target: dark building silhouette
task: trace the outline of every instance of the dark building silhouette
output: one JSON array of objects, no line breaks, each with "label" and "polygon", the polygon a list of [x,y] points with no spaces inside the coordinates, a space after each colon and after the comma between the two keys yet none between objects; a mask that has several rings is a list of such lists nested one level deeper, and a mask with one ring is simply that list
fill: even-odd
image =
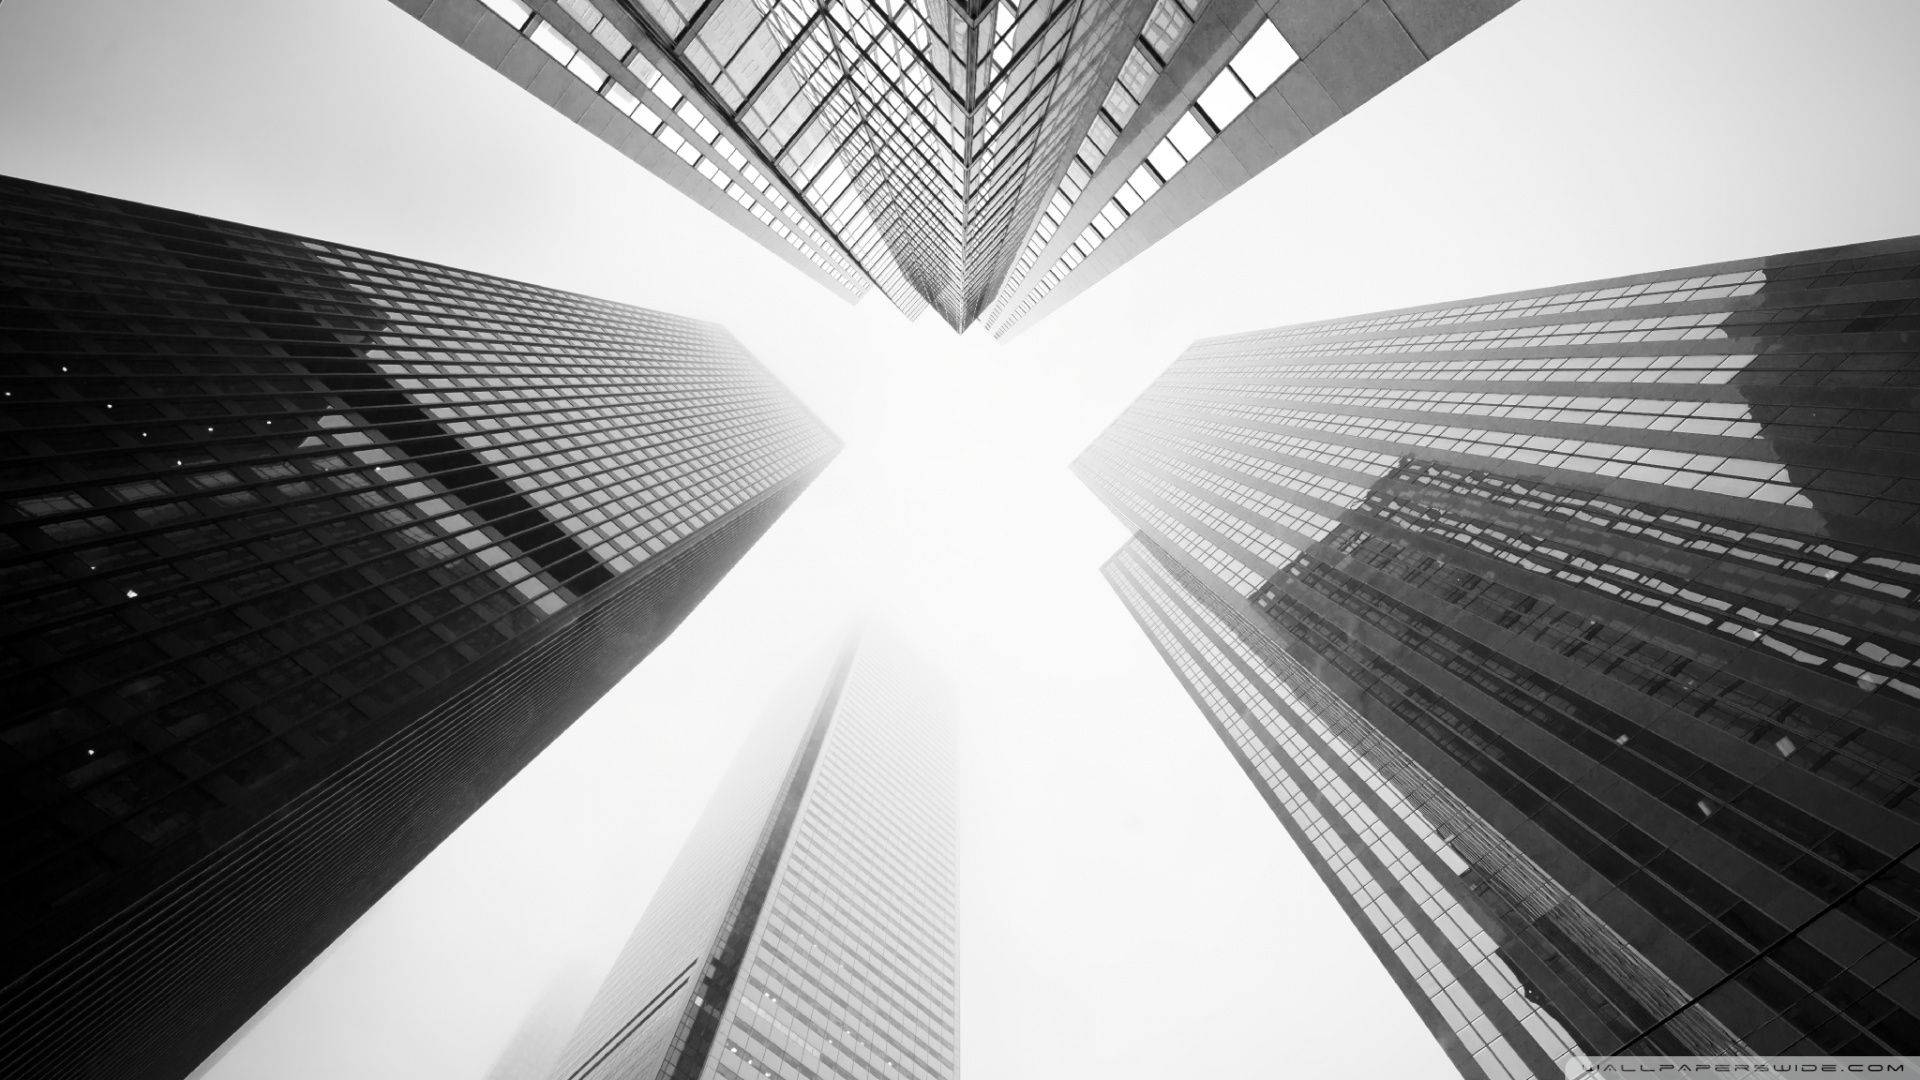
[{"label": "dark building silhouette", "polygon": [[1019,4],[964,0],[889,5],[866,0],[821,5],[793,0],[393,0],[400,7],[738,228],[850,299],[876,287],[912,319],[929,306],[958,331],[982,319],[999,335],[1040,317],[1510,5],[1509,0],[1040,0]]},{"label": "dark building silhouette", "polygon": [[[1108,567],[1109,578],[1256,780],[1281,787],[1274,805],[1463,1071],[1495,1077],[1586,1053],[1909,1053],[1920,1049],[1920,773],[1920,299],[1920,239],[1911,238],[1678,270],[1219,338],[1193,345],[1076,463],[1081,477],[1138,534]],[[1384,895],[1413,928],[1385,931],[1367,905]],[[1317,842],[1315,828],[1349,839],[1353,869]],[[1454,904],[1473,914],[1464,938],[1438,920]]]},{"label": "dark building silhouette", "polygon": [[836,452],[836,440],[718,326],[325,242],[10,179],[0,181],[0,391],[0,632],[4,632],[4,918],[0,920],[0,1075],[176,1077],[194,1066],[670,631]]},{"label": "dark building silhouette", "polygon": [[843,653],[819,693],[784,702],[755,730],[651,902],[550,1078],[554,1080],[751,1080],[764,1077],[947,1080],[957,1075],[954,889],[953,731],[918,662],[870,632]]}]

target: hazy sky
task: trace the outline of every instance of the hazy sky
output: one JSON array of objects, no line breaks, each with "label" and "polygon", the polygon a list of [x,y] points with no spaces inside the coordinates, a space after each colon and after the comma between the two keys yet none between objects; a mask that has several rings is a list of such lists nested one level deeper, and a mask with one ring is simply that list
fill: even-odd
[{"label": "hazy sky", "polygon": [[975,1080],[1451,1075],[1432,1040],[1095,572],[1125,534],[1065,472],[1070,458],[1194,337],[1719,259],[1920,232],[1919,4],[1908,0],[1525,0],[1008,345],[953,334],[931,314],[910,326],[878,294],[850,307],[383,0],[8,0],[0,6],[0,172],[395,252],[722,322],[847,440],[848,449],[673,637],[344,936],[207,1073],[212,1080],[477,1080],[560,969],[608,963],[746,729],[863,598],[898,613],[956,685],[962,722],[962,1068]]}]

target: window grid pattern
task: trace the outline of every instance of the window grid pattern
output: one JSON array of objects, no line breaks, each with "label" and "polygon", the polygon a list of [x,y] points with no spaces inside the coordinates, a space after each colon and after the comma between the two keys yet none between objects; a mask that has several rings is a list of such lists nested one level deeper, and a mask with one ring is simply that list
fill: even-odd
[{"label": "window grid pattern", "polygon": [[1105,122],[1098,111],[1101,90],[1115,61],[1120,61],[1141,11],[1138,3],[1091,4],[1092,17],[1074,29],[1070,51],[1047,76],[1046,109],[1026,108],[978,157],[983,163],[982,208],[968,236],[974,271],[969,278],[970,319],[978,316],[1006,279],[1022,250],[1018,245],[1055,192],[1062,169],[1074,167],[1074,151],[1092,132],[1102,131]]},{"label": "window grid pattern", "polygon": [[[1683,1010],[1689,996],[1650,961],[1428,771],[1311,672],[1177,564],[1142,533],[1119,551],[1103,572],[1118,590],[1122,561],[1149,568],[1176,595],[1230,628],[1232,640],[1254,651],[1273,674],[1255,679],[1262,691],[1286,701],[1308,730],[1324,738],[1366,791],[1377,793],[1390,814],[1408,821],[1450,874],[1456,874],[1506,932],[1503,960],[1532,975],[1534,999],[1551,1001],[1567,1022],[1580,1017],[1579,1045],[1593,1051],[1622,1045],[1662,1017]],[[1692,1014],[1660,1033],[1650,1046],[1660,1052],[1737,1055],[1748,1049],[1709,1014]],[[1550,993],[1540,988],[1543,977],[1555,980],[1561,989]]]},{"label": "window grid pattern", "polygon": [[744,0],[722,0],[705,21],[676,41],[677,54],[695,78],[709,82],[735,129],[760,152],[893,301],[912,316],[932,298],[924,286],[953,269],[958,251],[961,189],[950,92],[919,52],[944,41],[921,12],[907,6],[899,22],[868,4],[842,2],[825,6],[817,15],[798,0],[763,5]]},{"label": "window grid pattern", "polygon": [[[1919,877],[1914,876],[1916,688],[1920,422],[1900,403],[1916,391],[1920,240],[1909,238],[1198,342],[1089,448],[1075,469],[1166,560],[1209,574],[1208,589],[1251,600],[1293,657],[1435,771],[1459,778],[1462,796],[1490,820],[1536,825],[1513,840],[1567,876],[1564,884],[1689,994],[1738,969],[1708,1000],[1607,991],[1631,980],[1559,926],[1538,928],[1599,993],[1549,986],[1595,1046],[1712,1046],[1684,1032],[1705,1017],[1760,1052],[1877,1052],[1916,1044]],[[1591,1024],[1593,999],[1635,1000],[1637,1012]],[[1265,559],[1272,579],[1249,590],[1245,575]],[[1294,512],[1275,513],[1245,489],[1281,498]],[[1283,543],[1254,555],[1262,531]]]},{"label": "window grid pattern", "polygon": [[[1584,415],[1595,419],[1581,424],[1604,438],[1569,438],[1555,435],[1399,419],[1399,415],[1449,415],[1445,400],[1425,407],[1427,392],[1410,391],[1390,403],[1371,390],[1357,393],[1371,396],[1382,415],[1279,406],[1242,400],[1238,394],[1222,401],[1168,395],[1167,405],[1173,408],[1199,408],[1210,414],[1347,437],[1363,447],[1402,448],[1407,452],[1450,451],[1471,459],[1505,461],[1592,476],[1611,476],[1688,489],[1699,489],[1792,506],[1811,507],[1811,499],[1790,478],[1788,465],[1766,459],[1772,452],[1754,420],[1732,421],[1756,436],[1746,440],[1753,457],[1683,451],[1626,442],[1635,430],[1660,430],[1645,421],[1655,417],[1671,420],[1675,431],[1698,402],[1615,401],[1599,412],[1557,408],[1555,422],[1573,424],[1571,417]],[[1743,405],[1729,403],[1734,415],[1753,416]],[[1151,416],[1166,414],[1150,407],[1141,411]],[[1727,422],[1708,419],[1704,424],[1719,427]],[[1647,411],[1627,411],[1635,405]],[[1568,403],[1585,399],[1563,398]]]},{"label": "window grid pattern", "polygon": [[[646,908],[550,1076],[555,1080],[601,1080],[608,1077],[645,1077],[655,1080],[697,1073],[711,1044],[721,1011],[738,983],[740,953],[761,911],[772,866],[791,833],[792,809],[802,795],[823,734],[815,701],[782,702],[754,728]],[[844,675],[844,660],[831,672],[825,694],[831,697]]]},{"label": "window grid pattern", "polygon": [[[1153,532],[1186,553],[1209,572],[1222,578],[1236,589],[1249,592],[1258,587],[1268,573],[1252,550],[1240,541],[1273,537],[1263,525],[1249,524],[1225,507],[1205,505],[1200,497],[1143,468],[1110,446],[1095,444],[1075,464],[1076,472],[1121,519]],[[1291,552],[1296,549],[1281,547],[1277,538],[1272,538],[1273,550]]]},{"label": "window grid pattern", "polygon": [[[1819,333],[1910,330],[1920,325],[1911,300],[1898,288],[1841,304],[1823,303],[1810,294],[1845,288],[1867,290],[1912,280],[1915,257],[1904,241],[1892,241],[1881,250],[1820,249],[1734,264],[1718,272],[1662,275],[1650,282],[1596,282],[1518,296],[1258,331],[1197,341],[1180,363],[1209,368],[1249,358],[1268,363],[1281,358],[1443,351],[1536,345],[1792,336]],[[1564,314],[1629,310],[1681,310],[1658,318],[1564,321]],[[1690,354],[1684,363],[1706,365],[1719,349]],[[1554,358],[1529,356],[1515,361],[1542,365]],[[1479,325],[1483,329],[1422,332]],[[1529,332],[1551,330],[1544,339]]]},{"label": "window grid pattern", "polygon": [[586,0],[559,0],[557,6],[568,18],[555,20],[541,16],[521,0],[482,0],[489,9],[553,59],[555,63],[629,119],[637,129],[682,160],[857,299],[867,289],[868,278],[824,231],[725,136],[699,105],[678,90],[616,24]]},{"label": "window grid pattern", "polygon": [[1064,180],[988,312],[986,321],[997,337],[1006,333],[1218,136],[1299,59],[1272,22],[1264,20],[1179,117],[1165,136],[1151,145],[1127,179],[1040,280],[1028,287],[1029,275],[1066,217],[1070,216],[1089,178],[1101,168],[1108,151],[1120,138],[1174,48],[1191,24],[1200,4],[1176,0],[1160,0]]},{"label": "window grid pattern", "polygon": [[[1566,995],[1547,995],[1565,1012],[1573,1002],[1585,1008],[1589,1026],[1581,1040],[1587,1048],[1620,1045],[1660,1017],[1682,1010],[1689,998],[1673,981],[1473,809],[1284,650],[1253,645],[1270,640],[1172,561],[1141,533],[1113,561],[1132,551],[1152,560],[1183,597],[1207,607],[1278,674],[1284,698],[1302,698],[1309,705],[1297,714],[1327,739],[1355,749],[1343,758],[1370,790],[1399,790],[1411,804],[1407,818],[1432,822],[1432,831],[1420,834],[1450,871],[1458,873],[1512,936],[1502,949],[1509,962],[1523,954],[1562,983]],[[1743,1044],[1708,1015],[1694,1015],[1652,1044],[1663,1052],[1720,1055],[1746,1053]]]},{"label": "window grid pattern", "polygon": [[[959,332],[983,318],[998,337],[1033,315],[1048,293],[1179,173],[1236,122],[1273,124],[1293,106],[1279,105],[1274,88],[1300,57],[1266,14],[1270,0],[993,0],[392,0],[608,141],[632,149],[627,129],[582,106],[575,83],[597,94],[787,241],[851,296],[875,285],[911,319],[930,305]],[[474,18],[505,22],[531,48],[507,48],[492,27],[475,33]],[[1224,176],[1235,171],[1222,148],[1203,167]],[[669,162],[636,153],[643,163],[683,182]],[[1203,184],[1188,182],[1180,199],[1211,199]],[[761,189],[756,168],[776,178]]]},{"label": "window grid pattern", "polygon": [[[1672,362],[1659,379],[1589,387],[1583,394],[1515,393],[1540,371],[1489,359],[1479,371],[1461,368],[1486,390],[1442,390],[1420,385],[1432,374],[1384,363],[1334,382],[1318,369],[1319,384],[1295,383],[1293,362],[1273,360],[1262,375],[1193,366],[1190,353],[1138,399],[1097,443],[1103,462],[1120,454],[1154,468],[1177,451],[1165,433],[1179,431],[1229,446],[1247,446],[1247,431],[1285,439],[1307,438],[1376,454],[1459,455],[1448,459],[1475,468],[1523,468],[1578,482],[1619,479],[1792,508],[1861,507],[1890,522],[1920,518],[1920,485],[1890,474],[1887,466],[1815,469],[1783,461],[1778,440],[1901,448],[1920,444],[1907,429],[1909,413],[1849,399],[1843,411],[1757,406],[1751,387],[1775,385],[1801,365],[1799,357],[1740,354],[1738,368],[1715,356],[1711,370],[1689,365],[1686,357],[1651,357]],[[1242,482],[1257,481],[1279,465],[1252,463],[1243,470]],[[1883,382],[1886,362],[1866,357],[1863,377]],[[1579,358],[1559,358],[1552,379],[1578,370]],[[1676,376],[1709,372],[1713,383],[1683,383]],[[1619,373],[1610,356],[1597,365],[1603,373]],[[1430,421],[1435,416],[1473,421],[1473,425]],[[1236,503],[1222,491],[1220,506]]]},{"label": "window grid pattern", "polygon": [[[1833,695],[1791,693],[1719,670],[1727,655],[1688,657],[1690,640],[1661,630],[1661,623],[1637,622],[1631,632],[1603,627],[1585,611],[1497,583],[1470,560],[1457,567],[1405,544],[1403,531],[1424,536],[1447,536],[1423,522],[1407,526],[1389,511],[1369,520],[1364,529],[1346,530],[1327,547],[1433,594],[1512,633],[1549,643],[1558,654],[1596,668],[1611,678],[1747,740],[1769,744],[1784,758],[1910,816],[1920,815],[1914,804],[1916,756],[1911,739],[1898,730],[1881,736],[1871,723],[1875,714],[1858,709],[1858,694],[1848,694],[1838,706]],[[1694,602],[1714,599],[1703,593],[1675,588],[1641,598],[1642,607],[1663,596]],[[1632,601],[1632,597],[1606,579],[1579,581],[1593,593]],[[1747,627],[1731,624],[1724,636],[1743,644],[1761,635]],[[1661,599],[1664,612],[1677,619],[1698,613],[1681,603]],[[1804,628],[1807,643],[1820,643],[1814,632],[1827,629],[1801,620],[1783,620]],[[1851,680],[1867,691],[1890,686],[1883,678]],[[1774,641],[1773,651],[1785,653],[1794,648],[1790,641]],[[1536,573],[1552,573],[1545,565],[1524,567]],[[1524,553],[1504,560],[1524,564]],[[1896,689],[1897,698],[1913,696]]]},{"label": "window grid pattern", "polygon": [[952,737],[945,715],[930,703],[914,661],[871,637],[862,641],[848,673],[750,944],[702,1076],[734,1080],[822,1078],[948,1080],[957,1074]]},{"label": "window grid pattern", "polygon": [[4,579],[11,707],[0,746],[16,790],[34,794],[7,810],[10,894],[22,917],[108,884],[124,871],[193,838],[203,817],[255,814],[447,684],[711,530],[817,469],[836,448],[832,437],[723,331],[709,324],[335,245],[9,181],[0,344],[11,357],[0,414],[0,578]]},{"label": "window grid pattern", "polygon": [[[1885,991],[1788,933],[1791,893],[1775,888],[1735,893],[1692,858],[1662,843],[1678,841],[1672,818],[1628,817],[1625,790],[1604,804],[1493,726],[1500,711],[1475,715],[1439,672],[1451,672],[1512,715],[1518,715],[1690,823],[1738,848],[1835,908],[1855,934],[1877,935],[1901,955],[1896,972],[1914,964],[1920,876],[1875,846],[1887,840],[1854,838],[1701,757],[1637,718],[1632,720],[1540,675],[1371,585],[1312,559],[1301,559],[1255,601],[1283,632],[1480,778],[1723,972],[1754,962],[1734,978],[1755,997],[1755,1014],[1725,1018],[1737,1036],[1749,1040],[1775,1019],[1787,1021],[1795,1034],[1764,1053],[1804,1040],[1817,1047],[1856,1046],[1890,1054],[1915,1027],[1914,1004],[1896,982]],[[1354,634],[1333,625],[1329,611],[1362,621]]]},{"label": "window grid pattern", "polygon": [[[1398,358],[1370,361],[1318,362],[1308,358],[1288,365],[1289,380],[1302,386],[1316,385],[1325,379],[1335,385],[1347,385],[1349,380],[1384,377],[1412,382],[1524,380],[1539,383],[1618,382],[1666,382],[1693,385],[1724,385],[1755,361],[1754,355],[1671,355],[1545,357],[1531,356],[1445,360],[1413,360]],[[1196,344],[1166,375],[1168,385],[1220,385],[1236,378],[1259,382],[1273,367],[1255,355],[1201,359]]]},{"label": "window grid pattern", "polygon": [[[561,5],[582,29],[567,28],[572,46],[585,52],[591,39],[612,50],[630,39],[644,41],[647,53],[674,67],[703,103],[678,105],[778,173],[799,212],[834,242],[824,245],[808,230],[807,242],[846,253],[865,276],[911,317],[930,304],[957,330],[971,323],[1006,273],[1017,229],[1033,218],[1066,150],[1069,131],[1135,5],[1056,0],[959,5],[944,2],[878,3],[871,0],[721,0],[699,5],[652,0],[637,3],[641,21],[607,0],[569,0]],[[630,85],[606,96],[625,110],[641,98],[643,124],[659,110]],[[598,62],[572,72],[585,81],[616,68]],[[540,45],[541,16],[517,24]],[[522,4],[501,0],[512,23]],[[681,154],[694,165],[698,147]]]},{"label": "window grid pattern", "polygon": [[[1461,512],[1444,494],[1446,487],[1475,500],[1465,505],[1478,509],[1481,492],[1474,480],[1429,463],[1411,461],[1396,481],[1412,481],[1412,490],[1377,490],[1365,509],[1375,521],[1477,550],[1490,557],[1742,642],[1756,644],[1815,670],[1826,671],[1869,691],[1882,688],[1911,700],[1920,700],[1920,687],[1909,681],[1916,651],[1914,620],[1897,608],[1886,609],[1872,629],[1842,623],[1800,607],[1756,600],[1748,589],[1761,584],[1751,578],[1719,586],[1700,582],[1697,563],[1636,564],[1605,550],[1583,548],[1526,531],[1521,522],[1489,522]],[[1874,554],[1873,550],[1771,534],[1750,541],[1735,521],[1708,522],[1671,512],[1674,526],[1690,529],[1687,535],[1644,525],[1660,516],[1561,489],[1554,500],[1563,515],[1615,529],[1609,510],[1641,525],[1637,534],[1714,555],[1725,554],[1799,575],[1824,589],[1835,584],[1901,598],[1913,594],[1920,563]],[[1773,553],[1788,545],[1812,554],[1817,561],[1783,559]],[[1842,573],[1839,568],[1863,562],[1868,574]]]},{"label": "window grid pattern", "polygon": [[[1227,624],[1192,596],[1150,555],[1128,547],[1109,566],[1109,580],[1243,762],[1257,772],[1291,817],[1304,852],[1338,879],[1392,955],[1444,1021],[1443,1041],[1455,1041],[1487,1078],[1527,1078],[1562,1062],[1579,1060],[1577,1042],[1552,1016],[1529,1000],[1527,983],[1501,957],[1494,939],[1454,892],[1434,871],[1465,863],[1406,797],[1316,715],[1311,703]],[[1482,1002],[1492,998],[1511,1020],[1497,1024]],[[1365,798],[1353,784],[1367,785]]]},{"label": "window grid pattern", "polygon": [[[985,316],[990,326],[997,325],[1011,295],[1017,295],[1018,284],[1024,280],[1117,140],[1159,77],[1166,60],[1189,30],[1203,0],[1157,0],[1138,39],[1134,43],[1114,83],[1103,98],[1101,108],[1032,233]],[[1132,177],[1127,188],[1133,208],[1159,187],[1159,178],[1149,169]]]},{"label": "window grid pattern", "polygon": [[1556,290],[1508,299],[1461,304],[1258,332],[1262,346],[1311,337],[1336,336],[1449,326],[1514,319],[1706,300],[1723,300],[1757,294],[1767,278],[1764,269],[1745,269],[1716,274],[1701,274],[1599,288]]}]

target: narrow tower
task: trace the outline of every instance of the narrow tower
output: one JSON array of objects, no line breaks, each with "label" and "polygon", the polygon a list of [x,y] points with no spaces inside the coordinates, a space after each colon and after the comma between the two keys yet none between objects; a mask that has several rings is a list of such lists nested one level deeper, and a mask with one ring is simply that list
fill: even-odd
[{"label": "narrow tower", "polygon": [[870,632],[845,650],[816,698],[782,703],[751,737],[619,957],[551,1080],[952,1079],[958,1072],[954,897],[953,734],[948,717],[916,662]]}]

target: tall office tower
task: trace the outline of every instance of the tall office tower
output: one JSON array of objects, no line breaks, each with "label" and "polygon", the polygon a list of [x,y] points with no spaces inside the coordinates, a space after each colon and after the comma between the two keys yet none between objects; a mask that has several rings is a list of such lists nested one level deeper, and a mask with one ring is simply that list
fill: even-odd
[{"label": "tall office tower", "polygon": [[4,794],[0,794],[0,1076],[170,1077],[185,1074],[667,634],[836,452],[836,440],[723,330],[712,325],[359,249],[9,179],[0,181],[0,541]]},{"label": "tall office tower", "polygon": [[1106,572],[1467,1075],[1525,1075],[1541,1061],[1583,1052],[1887,1053],[1920,1051],[1920,774],[1920,407],[1920,237],[1617,279],[1201,341],[1190,349],[1077,460],[1077,473],[1137,534]]},{"label": "tall office tower", "polygon": [[1063,302],[1506,7],[1510,0],[968,0],[393,0],[401,7],[728,221],[852,300],[875,286],[912,319],[929,304],[958,332],[984,316],[994,334],[1006,334]]},{"label": "tall office tower", "polygon": [[821,692],[784,703],[753,734],[651,902],[554,1072],[553,1080],[949,1079],[957,1075],[954,891],[953,731],[916,662],[870,633],[842,654]]}]

